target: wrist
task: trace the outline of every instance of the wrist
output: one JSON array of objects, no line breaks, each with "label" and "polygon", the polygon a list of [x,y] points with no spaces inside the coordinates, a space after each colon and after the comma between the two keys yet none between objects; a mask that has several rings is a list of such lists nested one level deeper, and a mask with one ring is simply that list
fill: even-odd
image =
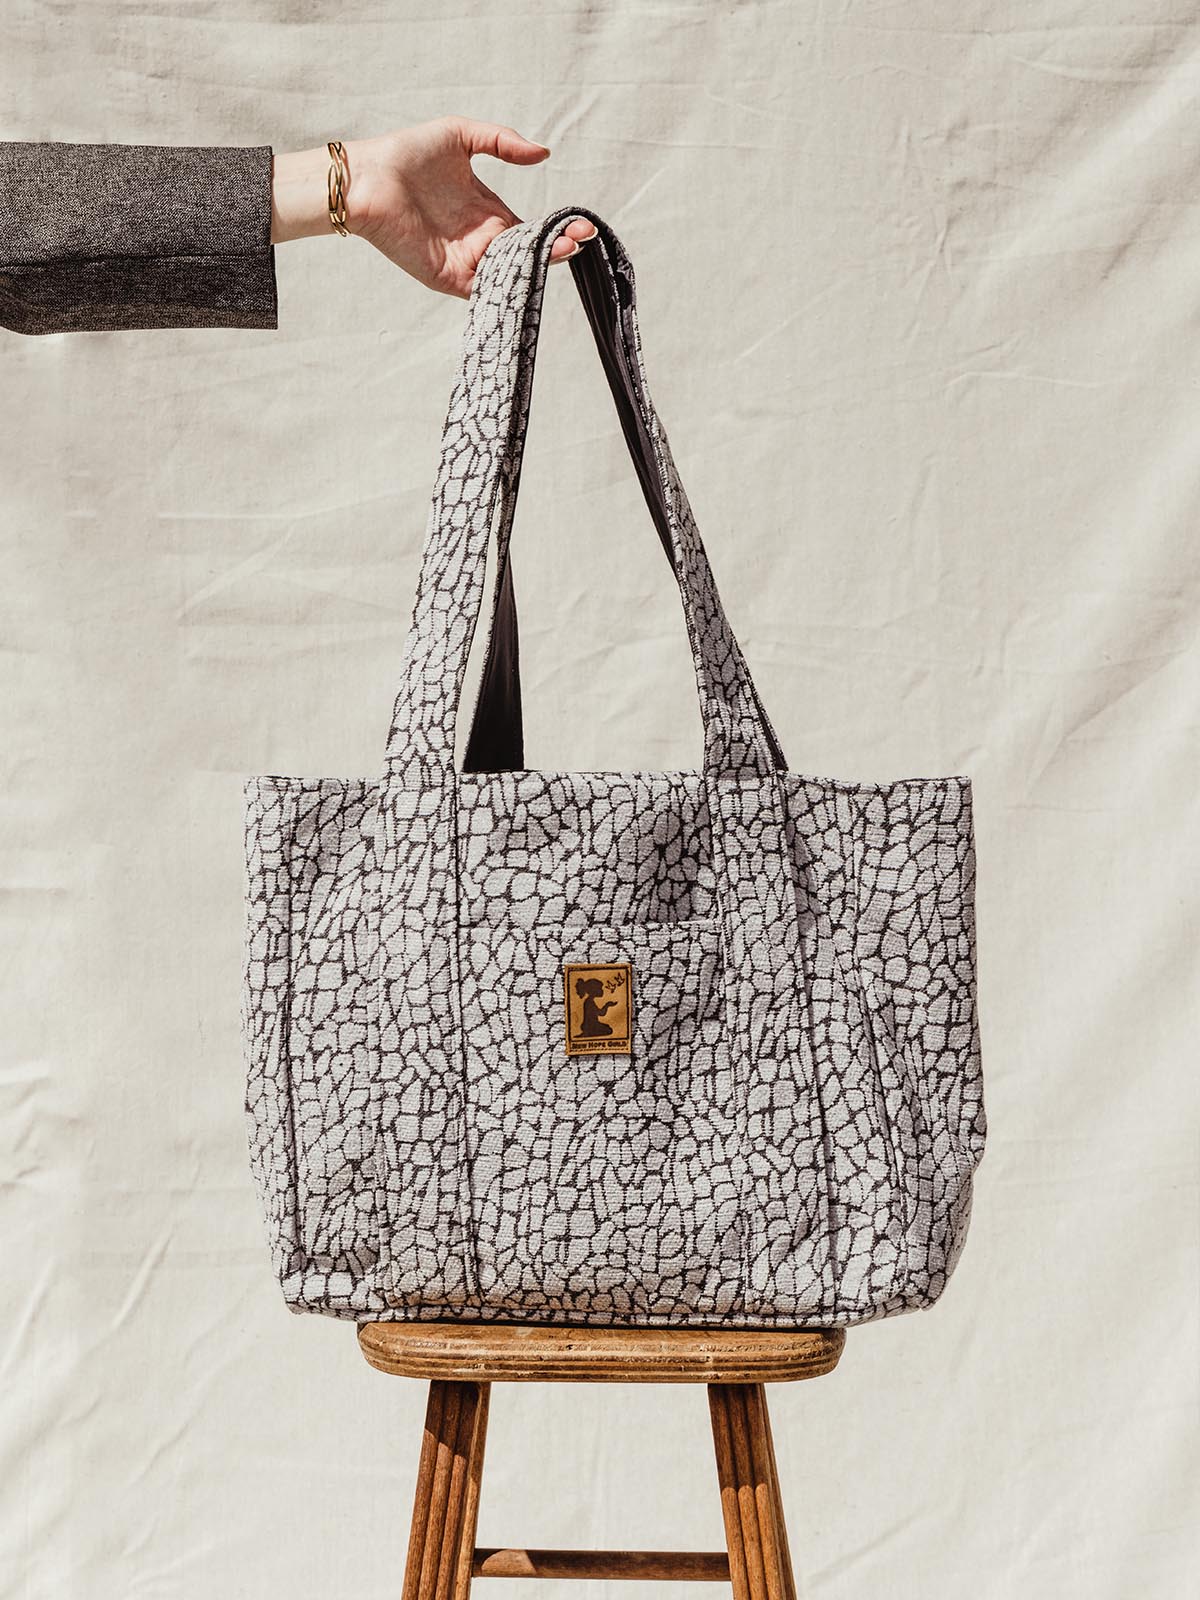
[{"label": "wrist", "polygon": [[[324,145],[308,150],[274,155],[272,163],[272,202],[271,243],[275,244],[301,238],[335,234],[329,214],[328,177],[331,160],[328,147]],[[363,145],[359,142],[344,142],[348,176],[343,188],[346,210],[346,225],[350,233],[357,233],[363,212],[362,204],[367,186]]]}]

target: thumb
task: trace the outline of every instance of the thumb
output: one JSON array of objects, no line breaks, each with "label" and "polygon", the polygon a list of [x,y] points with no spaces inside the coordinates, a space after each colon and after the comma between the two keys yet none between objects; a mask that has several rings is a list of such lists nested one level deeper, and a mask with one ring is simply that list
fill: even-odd
[{"label": "thumb", "polygon": [[550,154],[549,148],[526,138],[510,127],[487,123],[468,121],[462,131],[469,155],[485,154],[510,163],[528,165],[542,161]]}]

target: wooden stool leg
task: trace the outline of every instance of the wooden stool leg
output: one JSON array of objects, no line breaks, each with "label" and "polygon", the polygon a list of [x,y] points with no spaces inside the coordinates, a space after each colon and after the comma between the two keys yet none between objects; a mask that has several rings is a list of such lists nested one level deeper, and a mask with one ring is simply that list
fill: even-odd
[{"label": "wooden stool leg", "polygon": [[761,1384],[709,1384],[708,1389],[714,1441],[734,1600],[796,1600],[764,1388]]},{"label": "wooden stool leg", "polygon": [[774,1494],[775,1517],[784,1582],[785,1600],[796,1600],[796,1589],[779,1484],[777,1465],[765,1389],[760,1385],[766,1453]]},{"label": "wooden stool leg", "polygon": [[434,1380],[430,1386],[402,1596],[404,1600],[464,1600],[469,1593],[490,1387],[487,1383]]},{"label": "wooden stool leg", "polygon": [[491,1385],[485,1382],[475,1386],[479,1394],[466,1462],[466,1481],[452,1600],[467,1600],[471,1589],[474,1556]]}]

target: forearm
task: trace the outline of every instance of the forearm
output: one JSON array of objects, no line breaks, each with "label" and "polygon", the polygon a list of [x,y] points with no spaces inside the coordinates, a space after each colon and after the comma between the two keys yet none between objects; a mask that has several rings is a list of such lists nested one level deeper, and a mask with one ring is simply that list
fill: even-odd
[{"label": "forearm", "polygon": [[[275,155],[273,159],[271,237],[272,244],[333,233],[328,204],[328,180],[331,158],[327,144],[307,150]],[[348,177],[343,190],[347,213],[347,228],[353,233],[358,231],[358,202],[365,186],[366,175],[363,170],[365,141],[343,143]]]},{"label": "forearm", "polygon": [[[274,245],[298,238],[335,235],[329,208],[330,151],[326,145],[275,157],[271,148],[0,143],[0,325],[22,333],[173,327],[278,327]],[[473,171],[476,154],[524,167],[544,161],[549,149],[502,125],[450,115],[373,138],[346,142],[345,226],[422,284],[443,293],[469,299],[478,265],[492,238],[520,219]],[[550,261],[568,260],[596,230],[586,219],[574,219],[553,242]]]}]

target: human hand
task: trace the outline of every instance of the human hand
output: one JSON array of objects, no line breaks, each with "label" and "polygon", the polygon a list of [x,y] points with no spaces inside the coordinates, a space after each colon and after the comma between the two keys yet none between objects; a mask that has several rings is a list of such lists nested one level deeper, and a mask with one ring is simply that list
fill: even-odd
[{"label": "human hand", "polygon": [[[476,175],[471,165],[472,156],[483,153],[516,165],[532,165],[544,160],[550,151],[505,126],[448,116],[366,140],[343,142],[349,178],[344,188],[348,232],[361,236],[418,281],[439,292],[468,299],[479,261],[493,237],[522,220]],[[273,157],[272,244],[333,232],[328,213],[327,180],[330,158],[327,146]],[[597,232],[591,222],[581,219],[568,223],[552,246],[550,262],[566,260]]]}]

